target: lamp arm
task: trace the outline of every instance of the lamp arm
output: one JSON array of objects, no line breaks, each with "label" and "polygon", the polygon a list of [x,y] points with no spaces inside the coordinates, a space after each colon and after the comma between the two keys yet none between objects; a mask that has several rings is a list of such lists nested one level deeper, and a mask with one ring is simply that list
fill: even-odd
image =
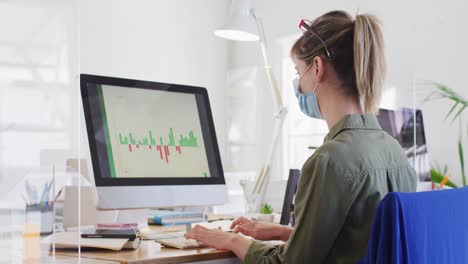
[{"label": "lamp arm", "polygon": [[252,194],[255,198],[255,196],[259,197],[263,197],[265,190],[269,180],[270,174],[270,165],[272,161],[274,152],[276,148],[284,121],[287,114],[287,110],[284,106],[275,115],[275,123],[273,132],[271,140],[268,154],[267,154],[265,162],[255,183],[254,190],[253,188]]},{"label": "lamp arm", "polygon": [[260,37],[259,43],[261,49],[264,67],[269,85],[272,92],[273,99],[275,104],[275,108],[276,108],[278,112],[283,105],[283,99],[281,95],[281,92],[277,84],[276,78],[275,78],[273,73],[272,68],[269,62],[267,50],[267,42],[262,21],[261,18],[257,17],[254,9],[250,9],[250,13],[256,22],[256,23]]},{"label": "lamp arm", "polygon": [[270,89],[272,93],[272,99],[275,105],[276,110],[274,114],[275,122],[274,128],[268,153],[267,154],[265,162],[256,180],[255,185],[252,191],[250,201],[255,203],[254,206],[254,210],[259,206],[263,199],[270,176],[270,167],[273,157],[274,152],[276,148],[285,118],[287,114],[287,109],[283,104],[283,99],[279,88],[268,59],[265,34],[264,33],[263,25],[261,19],[256,16],[254,11],[252,8],[250,11],[256,22],[260,36],[260,46],[262,54],[264,66]]}]

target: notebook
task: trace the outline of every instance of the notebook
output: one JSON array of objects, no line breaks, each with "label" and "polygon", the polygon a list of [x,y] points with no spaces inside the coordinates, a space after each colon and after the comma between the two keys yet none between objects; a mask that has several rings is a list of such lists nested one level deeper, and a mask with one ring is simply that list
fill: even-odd
[{"label": "notebook", "polygon": [[[140,238],[137,238],[131,241],[127,238],[81,238],[81,248],[86,248],[105,249],[118,251],[124,249],[137,249],[140,243]],[[78,241],[81,235],[80,233],[76,232],[61,232],[51,235],[50,240],[52,245],[55,241],[55,249],[74,249],[78,248],[79,243]]]}]

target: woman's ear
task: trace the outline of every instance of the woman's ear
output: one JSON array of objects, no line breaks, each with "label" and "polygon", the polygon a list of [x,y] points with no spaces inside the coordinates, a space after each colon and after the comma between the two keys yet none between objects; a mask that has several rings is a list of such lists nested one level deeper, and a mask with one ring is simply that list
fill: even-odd
[{"label": "woman's ear", "polygon": [[314,67],[313,68],[314,74],[318,83],[321,82],[324,76],[325,66],[324,61],[321,56],[316,56],[313,60]]}]

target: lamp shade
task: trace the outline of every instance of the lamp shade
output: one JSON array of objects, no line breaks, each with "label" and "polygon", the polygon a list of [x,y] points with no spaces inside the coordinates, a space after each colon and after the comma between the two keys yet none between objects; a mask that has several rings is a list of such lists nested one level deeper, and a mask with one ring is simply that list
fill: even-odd
[{"label": "lamp shade", "polygon": [[233,0],[230,9],[229,15],[227,20],[224,26],[220,29],[214,31],[214,35],[227,39],[241,41],[256,41],[260,40],[260,38],[256,21],[252,13],[251,14],[250,0]]}]

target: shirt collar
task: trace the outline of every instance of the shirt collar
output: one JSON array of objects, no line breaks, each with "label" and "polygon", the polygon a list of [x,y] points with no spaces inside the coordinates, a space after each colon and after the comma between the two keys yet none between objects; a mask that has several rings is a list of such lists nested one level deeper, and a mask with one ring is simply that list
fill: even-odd
[{"label": "shirt collar", "polygon": [[375,115],[373,114],[365,114],[361,115],[357,114],[353,114],[351,115],[347,115],[344,117],[337,123],[332,127],[326,137],[324,142],[326,142],[333,139],[344,130],[354,129],[375,130],[382,130]]}]

